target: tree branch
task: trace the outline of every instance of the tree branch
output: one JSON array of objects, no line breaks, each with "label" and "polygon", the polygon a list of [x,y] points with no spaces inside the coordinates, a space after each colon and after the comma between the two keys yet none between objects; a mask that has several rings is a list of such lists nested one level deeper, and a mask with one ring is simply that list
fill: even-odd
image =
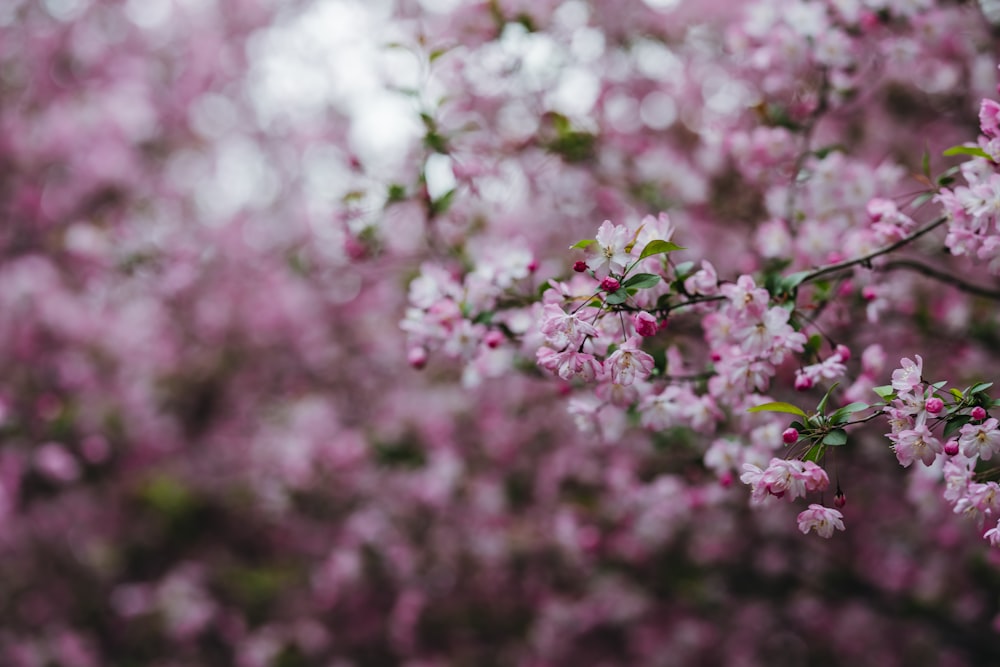
[{"label": "tree branch", "polygon": [[1000,301],[1000,290],[991,289],[966,282],[956,276],[947,273],[914,260],[904,259],[890,261],[883,266],[879,267],[879,271],[890,271],[900,269],[911,270],[952,286],[961,291],[993,300]]},{"label": "tree branch", "polygon": [[836,263],[817,269],[803,278],[799,284],[803,284],[828,274],[837,272],[870,262],[874,258],[890,253],[908,244],[944,224],[947,220],[946,216],[941,216],[910,235],[886,247],[861,257]]}]

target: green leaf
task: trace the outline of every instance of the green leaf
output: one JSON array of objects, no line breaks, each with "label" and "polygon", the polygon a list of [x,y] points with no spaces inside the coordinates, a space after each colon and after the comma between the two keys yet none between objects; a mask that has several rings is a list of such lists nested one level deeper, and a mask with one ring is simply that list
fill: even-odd
[{"label": "green leaf", "polygon": [[623,303],[628,299],[630,295],[625,288],[621,288],[615,292],[608,295],[605,299],[605,303],[608,305],[615,305]]},{"label": "green leaf", "polygon": [[449,48],[439,48],[431,51],[429,55],[429,62],[432,63],[445,54],[451,49]]},{"label": "green leaf", "polygon": [[804,353],[807,357],[818,353],[821,348],[823,340],[819,334],[815,334],[810,336],[804,348]]},{"label": "green leaf", "polygon": [[663,254],[678,250],[683,250],[684,248],[671,242],[660,240],[653,240],[648,243],[641,252],[639,259],[640,261],[648,257],[659,254]]},{"label": "green leaf", "polygon": [[924,176],[930,179],[931,175],[930,157],[930,153],[925,144],[925,148],[922,155],[921,164],[921,170]]},{"label": "green leaf", "polygon": [[832,393],[836,388],[840,384],[835,382],[826,393],[817,406],[816,411],[818,414],[822,414],[824,411],[827,403]]},{"label": "green leaf", "polygon": [[992,161],[992,157],[981,148],[961,145],[957,145],[947,149],[941,153],[945,156],[966,155],[984,158]]},{"label": "green leaf", "polygon": [[932,192],[928,192],[922,194],[918,196],[912,201],[910,205],[912,209],[917,209],[932,199],[936,194]]},{"label": "green leaf", "polygon": [[943,436],[947,438],[952,434],[971,421],[971,415],[960,415],[948,420],[943,432]]},{"label": "green leaf", "polygon": [[869,408],[870,407],[867,403],[861,402],[853,402],[836,410],[831,416],[831,421],[836,424],[844,423],[849,415]]},{"label": "green leaf", "polygon": [[431,216],[436,216],[445,213],[450,207],[456,195],[457,189],[453,188],[437,199],[431,202],[430,209]]},{"label": "green leaf", "polygon": [[993,386],[994,382],[989,382],[987,383],[979,383],[973,386],[970,390],[970,394],[975,394],[986,390]]},{"label": "green leaf", "polygon": [[951,390],[950,388],[950,393],[958,399],[962,399],[964,397],[962,391],[956,388],[952,388]]},{"label": "green leaf", "polygon": [[773,412],[795,414],[808,419],[808,415],[800,408],[787,402],[770,402],[747,409],[749,413],[766,412]]},{"label": "green leaf", "polygon": [[597,242],[595,239],[584,239],[570,246],[570,249],[584,249]]},{"label": "green leaf", "polygon": [[848,438],[846,431],[838,428],[839,429],[834,429],[827,433],[823,439],[822,444],[830,446],[841,446],[847,444]]},{"label": "green leaf", "polygon": [[935,389],[940,389],[944,387],[947,383],[947,382],[948,381],[944,380],[932,384],[931,386]]},{"label": "green leaf", "polygon": [[675,268],[675,275],[678,280],[682,280],[688,277],[694,272],[695,264],[693,261],[689,261],[678,264]]},{"label": "green leaf", "polygon": [[789,275],[782,278],[780,284],[783,291],[789,292],[799,286],[806,277],[812,273],[812,271],[801,271]]},{"label": "green leaf", "polygon": [[639,289],[652,287],[658,284],[661,279],[659,275],[648,273],[640,273],[634,275],[625,281],[622,285],[622,287],[631,287]]},{"label": "green leaf", "polygon": [[816,444],[811,447],[804,456],[802,460],[818,463],[824,452],[825,446],[821,444]]}]

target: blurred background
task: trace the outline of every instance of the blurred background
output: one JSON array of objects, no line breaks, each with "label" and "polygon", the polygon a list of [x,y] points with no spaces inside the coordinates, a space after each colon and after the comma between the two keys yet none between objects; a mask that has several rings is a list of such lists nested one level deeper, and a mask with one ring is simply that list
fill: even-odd
[{"label": "blurred background", "polygon": [[[677,428],[650,431],[624,412],[596,422],[566,409],[573,388],[534,369],[534,297],[548,276],[571,276],[570,243],[593,236],[598,224],[668,211],[689,260],[711,259],[725,276],[763,270],[784,256],[806,267],[836,259],[869,198],[917,191],[925,151],[936,174],[955,163],[937,158],[943,148],[976,138],[978,100],[996,94],[997,40],[979,4],[954,0],[628,0],[357,0],[4,0],[0,5],[0,665],[15,667],[324,667],[810,665],[947,666],[1000,664],[1000,561],[976,529],[942,502],[939,472],[900,468],[876,425],[836,461],[848,529],[828,541],[797,533],[792,505],[754,511],[743,484],[727,484],[705,464],[705,451],[720,436],[743,448],[777,437],[786,424],[772,415],[734,416],[732,436]],[[878,302],[830,313],[830,332],[856,349],[883,344],[882,385],[902,354],[924,354],[928,374],[975,380],[997,366],[998,321],[995,305],[900,271],[878,278]],[[446,339],[414,368],[413,341],[399,324],[418,300],[409,284],[439,269],[439,283],[474,275],[505,308],[503,345]],[[696,364],[704,352],[696,319],[679,319],[655,344]],[[804,163],[813,177],[798,190],[791,233],[774,224]]]}]

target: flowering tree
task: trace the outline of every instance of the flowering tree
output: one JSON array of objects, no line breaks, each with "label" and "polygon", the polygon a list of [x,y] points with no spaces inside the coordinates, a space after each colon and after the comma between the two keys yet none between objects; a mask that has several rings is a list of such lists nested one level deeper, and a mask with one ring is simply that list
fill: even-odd
[{"label": "flowering tree", "polygon": [[383,665],[992,664],[998,657],[1000,512],[996,302],[1000,300],[1000,108],[989,4],[940,0],[803,0],[592,2],[269,0],[16,0],[0,7],[0,361],[5,382],[0,387],[0,662],[18,667],[120,665]]}]

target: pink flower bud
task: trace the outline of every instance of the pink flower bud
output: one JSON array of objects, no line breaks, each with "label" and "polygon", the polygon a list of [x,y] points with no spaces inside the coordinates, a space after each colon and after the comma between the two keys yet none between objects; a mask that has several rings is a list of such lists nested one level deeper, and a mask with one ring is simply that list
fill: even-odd
[{"label": "pink flower bud", "polygon": [[949,440],[945,444],[943,450],[946,455],[950,456],[954,456],[958,454],[959,450],[959,442],[954,438]]},{"label": "pink flower bud", "polygon": [[600,285],[602,289],[609,293],[613,293],[620,289],[621,286],[619,281],[611,276],[607,276],[602,280]]},{"label": "pink flower bud", "polygon": [[843,508],[846,504],[846,496],[843,492],[838,489],[838,490],[834,497],[834,506],[838,509]]},{"label": "pink flower bud", "polygon": [[789,445],[793,444],[798,441],[799,437],[799,432],[794,428],[789,428],[784,430],[782,434],[782,439],[784,443]]},{"label": "pink flower bud", "polygon": [[637,313],[633,317],[633,323],[637,334],[644,337],[654,336],[658,330],[657,319],[647,312],[642,311]]},{"label": "pink flower bud", "polygon": [[862,289],[861,294],[862,298],[868,301],[872,301],[876,299],[878,295],[876,289],[870,286],[867,286]]},{"label": "pink flower bud", "polygon": [[586,262],[582,260],[578,260],[574,263],[573,270],[576,272],[581,273],[587,270],[588,266]]},{"label": "pink flower bud", "polygon": [[970,415],[972,419],[977,421],[981,421],[985,419],[987,415],[985,409],[980,406],[977,406],[971,409]]},{"label": "pink flower bud", "polygon": [[539,264],[538,260],[533,258],[529,263],[527,267],[528,271],[532,273],[536,272],[539,268]]},{"label": "pink flower bud", "polygon": [[729,488],[733,483],[734,479],[733,475],[731,471],[725,471],[719,478],[720,485],[724,488]]},{"label": "pink flower bud", "polygon": [[834,355],[838,357],[843,364],[850,360],[851,356],[851,351],[847,346],[840,344],[835,347]]},{"label": "pink flower bud", "polygon": [[981,105],[979,116],[981,129],[984,135],[991,138],[997,137],[1000,132],[1000,103],[993,100],[983,99]]},{"label": "pink flower bud", "polygon": [[930,397],[925,403],[925,408],[928,413],[933,414],[938,414],[943,409],[944,405],[943,401],[939,398],[935,397]]},{"label": "pink flower bud", "polygon": [[814,384],[813,380],[808,376],[804,375],[800,375],[795,378],[794,388],[799,391],[804,391],[810,389]]},{"label": "pink flower bud", "polygon": [[425,367],[428,359],[427,351],[422,347],[412,347],[407,354],[407,360],[411,367],[419,370]]},{"label": "pink flower bud", "polygon": [[485,335],[483,340],[488,348],[495,349],[503,343],[505,337],[502,332],[495,330],[491,330]]}]

